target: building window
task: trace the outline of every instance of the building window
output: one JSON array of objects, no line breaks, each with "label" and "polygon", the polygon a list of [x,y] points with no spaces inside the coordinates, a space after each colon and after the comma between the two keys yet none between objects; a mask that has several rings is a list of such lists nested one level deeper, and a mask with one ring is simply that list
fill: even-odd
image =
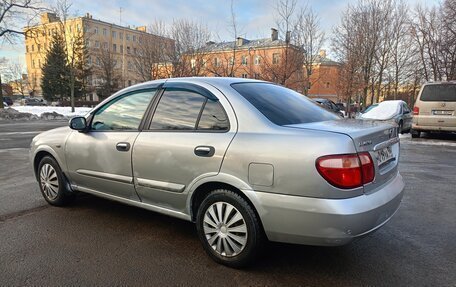
[{"label": "building window", "polygon": [[119,32],[119,39],[123,39],[123,32]]},{"label": "building window", "polygon": [[248,61],[247,58],[247,56],[242,56],[241,60],[242,58],[242,65],[246,66]]},{"label": "building window", "polygon": [[88,64],[91,65],[92,64],[92,60],[90,56],[88,56]]},{"label": "building window", "polygon": [[126,36],[126,40],[129,41],[130,41],[130,34],[127,33]]},{"label": "building window", "polygon": [[35,68],[35,60],[33,58],[32,63],[32,67]]},{"label": "building window", "polygon": [[215,67],[219,67],[220,65],[220,60],[218,58],[214,58],[214,65]]},{"label": "building window", "polygon": [[123,50],[123,45],[120,45],[120,53],[123,53],[124,49]]},{"label": "building window", "polygon": [[95,27],[94,30],[94,34],[98,34],[98,27]]},{"label": "building window", "polygon": [[99,66],[100,66],[101,62],[99,57],[96,57],[96,65]]},{"label": "building window", "polygon": [[103,48],[106,50],[108,50],[108,43],[106,42],[103,43]]},{"label": "building window", "polygon": [[245,73],[244,72],[241,76],[243,77],[241,78],[248,78],[248,75]]},{"label": "building window", "polygon": [[234,57],[230,57],[229,60],[229,65],[233,66],[234,64]]},{"label": "building window", "polygon": [[326,82],[326,88],[330,88],[330,82]]},{"label": "building window", "polygon": [[136,42],[136,35],[134,35],[132,36],[133,42]]},{"label": "building window", "polygon": [[100,45],[99,41],[95,41],[95,48],[99,48],[100,46]]},{"label": "building window", "polygon": [[81,31],[80,24],[77,24],[77,31],[80,32]]},{"label": "building window", "polygon": [[117,52],[117,48],[116,44],[113,44],[113,48],[112,46],[113,52]]},{"label": "building window", "polygon": [[129,46],[127,46],[127,54],[131,54],[131,51]]},{"label": "building window", "polygon": [[127,63],[127,67],[130,72],[133,68],[133,66],[131,62],[129,60]]},{"label": "building window", "polygon": [[117,32],[116,31],[112,31],[112,38],[116,38],[117,34]]},{"label": "building window", "polygon": [[278,64],[280,59],[280,57],[279,53],[273,53],[273,58],[272,60],[273,64]]},{"label": "building window", "polygon": [[254,61],[254,65],[259,65],[261,63],[261,59],[260,56],[255,56]]},{"label": "building window", "polygon": [[90,43],[91,45],[90,40],[86,40],[86,46],[89,47],[90,47]]},{"label": "building window", "polygon": [[191,59],[191,67],[193,70],[196,66],[196,59]]},{"label": "building window", "polygon": [[131,86],[132,85],[132,81],[130,80],[128,80],[128,86]]},{"label": "building window", "polygon": [[29,52],[29,48],[27,44],[26,46],[26,52],[28,53]]},{"label": "building window", "polygon": [[39,58],[38,61],[38,67],[41,68],[41,62]]},{"label": "building window", "polygon": [[106,36],[107,34],[107,29],[105,28],[103,28],[103,36]]},{"label": "building window", "polygon": [[133,54],[136,55],[137,55],[137,48],[133,48]]},{"label": "building window", "polygon": [[31,49],[33,53],[34,51],[34,45],[30,46],[33,48]]}]

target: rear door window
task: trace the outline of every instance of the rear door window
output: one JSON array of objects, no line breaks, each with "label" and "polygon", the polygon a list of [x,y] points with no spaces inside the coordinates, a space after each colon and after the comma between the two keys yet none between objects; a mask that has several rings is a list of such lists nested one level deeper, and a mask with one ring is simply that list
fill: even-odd
[{"label": "rear door window", "polygon": [[423,89],[420,99],[422,101],[456,101],[456,85],[454,84],[434,84],[430,85],[426,85]]},{"label": "rear door window", "polygon": [[323,108],[306,97],[289,89],[274,84],[264,83],[238,83],[230,85],[269,120],[273,123],[280,126],[304,123],[316,122],[341,119],[340,117]]}]

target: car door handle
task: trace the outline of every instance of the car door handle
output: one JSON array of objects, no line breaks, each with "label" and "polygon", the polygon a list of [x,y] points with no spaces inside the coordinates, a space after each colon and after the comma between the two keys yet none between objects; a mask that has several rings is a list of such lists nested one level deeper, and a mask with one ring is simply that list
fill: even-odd
[{"label": "car door handle", "polygon": [[122,151],[124,152],[129,150],[130,148],[130,144],[126,142],[119,142],[118,144],[117,142],[116,148],[118,151]]},{"label": "car door handle", "polygon": [[194,150],[195,155],[203,157],[211,157],[213,156],[215,152],[215,148],[211,146],[197,146]]}]

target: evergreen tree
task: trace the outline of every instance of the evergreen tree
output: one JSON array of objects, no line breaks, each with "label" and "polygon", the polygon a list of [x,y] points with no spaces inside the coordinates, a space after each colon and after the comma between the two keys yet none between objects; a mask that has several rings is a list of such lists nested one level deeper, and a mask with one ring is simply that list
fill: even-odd
[{"label": "evergreen tree", "polygon": [[67,57],[65,51],[65,45],[64,40],[61,35],[55,34],[53,37],[50,48],[47,52],[45,62],[42,68],[42,75],[41,86],[44,98],[49,101],[54,101],[58,99],[65,100],[65,98],[69,96],[70,91],[69,76],[70,71],[67,62]]}]

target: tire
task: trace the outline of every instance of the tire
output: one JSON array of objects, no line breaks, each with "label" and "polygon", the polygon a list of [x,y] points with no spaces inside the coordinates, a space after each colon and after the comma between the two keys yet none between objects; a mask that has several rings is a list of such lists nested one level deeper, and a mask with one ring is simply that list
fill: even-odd
[{"label": "tire", "polygon": [[411,130],[410,131],[412,138],[419,138],[421,134],[421,131]]},{"label": "tire", "polygon": [[49,156],[45,156],[39,163],[37,172],[38,176],[39,187],[42,194],[45,200],[50,204],[56,206],[64,206],[68,204],[74,200],[76,194],[66,189],[66,181],[64,176],[58,164],[55,159]]},{"label": "tire", "polygon": [[[230,267],[237,268],[243,267],[252,262],[259,253],[263,245],[264,238],[262,228],[258,217],[247,201],[237,194],[229,190],[219,189],[211,192],[203,201],[198,209],[196,221],[198,235],[205,251],[213,260],[219,263]],[[220,216],[222,220],[219,220]]]}]

